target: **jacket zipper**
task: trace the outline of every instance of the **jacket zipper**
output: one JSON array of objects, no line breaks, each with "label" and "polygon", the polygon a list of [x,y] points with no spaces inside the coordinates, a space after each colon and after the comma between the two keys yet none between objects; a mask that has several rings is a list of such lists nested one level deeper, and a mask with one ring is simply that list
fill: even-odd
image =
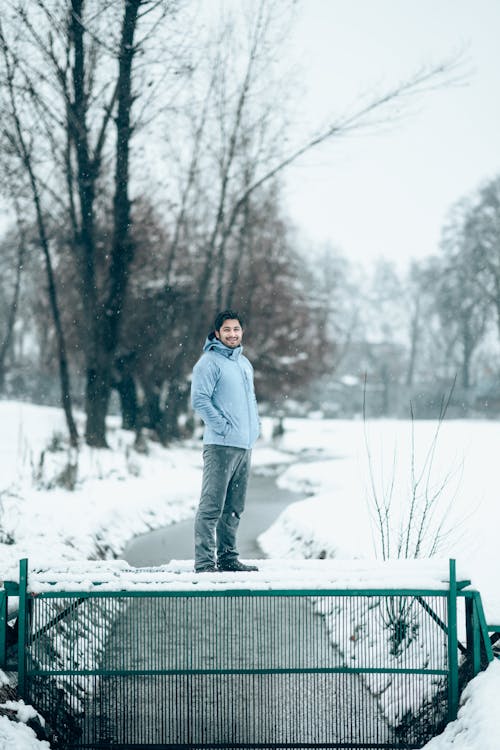
[{"label": "jacket zipper", "polygon": [[247,387],[247,383],[244,371],[242,367],[238,361],[238,365],[243,382],[246,401],[248,418],[248,430],[247,449],[249,449],[250,443],[251,417],[249,398],[249,393]]}]

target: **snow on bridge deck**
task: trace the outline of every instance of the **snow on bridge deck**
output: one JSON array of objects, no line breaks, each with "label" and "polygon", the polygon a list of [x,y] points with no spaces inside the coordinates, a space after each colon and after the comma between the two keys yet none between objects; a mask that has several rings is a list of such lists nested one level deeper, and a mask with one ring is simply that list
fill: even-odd
[{"label": "snow on bridge deck", "polygon": [[[323,560],[259,559],[252,562],[259,566],[259,571],[250,573],[219,572],[198,574],[193,572],[193,562],[189,560],[174,560],[160,567],[136,568],[121,560],[69,562],[43,569],[30,569],[28,577],[28,590],[33,593],[53,592],[104,591],[122,592],[176,591],[287,590],[364,590],[411,589],[440,591],[447,590],[449,583],[449,560],[397,560],[391,561],[327,559]],[[469,578],[459,568],[457,577],[460,581]]]},{"label": "snow on bridge deck", "polygon": [[[193,560],[176,560],[159,567],[133,567],[123,560],[62,562],[60,566],[29,568],[28,588],[31,593],[55,592],[104,591],[116,592],[181,591],[282,590],[390,590],[395,589],[444,591],[449,586],[449,559],[398,560],[382,561],[363,559],[287,559],[262,559],[250,561],[259,567],[259,571],[250,573],[194,573]],[[466,589],[480,591],[487,623],[500,625],[500,595],[490,591],[485,592],[473,582]],[[463,565],[457,564],[457,581],[471,580],[471,576]]]}]

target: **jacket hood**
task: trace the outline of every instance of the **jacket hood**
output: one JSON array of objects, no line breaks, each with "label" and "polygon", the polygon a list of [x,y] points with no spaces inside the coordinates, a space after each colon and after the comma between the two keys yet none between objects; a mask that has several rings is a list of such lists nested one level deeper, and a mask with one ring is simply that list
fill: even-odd
[{"label": "jacket hood", "polygon": [[216,338],[215,333],[211,332],[207,337],[202,351],[207,352],[211,350],[215,351],[229,358],[229,357],[238,358],[243,350],[243,346],[240,345],[234,349],[226,346]]},{"label": "jacket hood", "polygon": [[191,387],[191,403],[194,410],[201,418],[205,425],[203,441],[205,445],[218,445],[250,450],[257,440],[259,433],[259,418],[253,383],[253,367],[245,356],[241,354],[241,346],[234,349],[229,348],[210,335],[205,342],[204,353],[198,360],[193,369]]}]

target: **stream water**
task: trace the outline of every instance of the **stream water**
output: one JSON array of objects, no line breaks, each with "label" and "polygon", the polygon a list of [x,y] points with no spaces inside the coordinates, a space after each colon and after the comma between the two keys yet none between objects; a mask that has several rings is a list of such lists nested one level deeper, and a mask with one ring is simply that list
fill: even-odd
[{"label": "stream water", "polygon": [[[264,557],[257,543],[257,537],[270,526],[288,504],[300,498],[298,494],[277,487],[274,475],[253,474],[250,478],[245,511],[242,517],[238,533],[238,548],[241,558],[251,559]],[[134,538],[125,549],[122,557],[130,564],[136,566],[151,566],[164,564],[173,559],[193,559],[193,519],[185,521],[152,531]]]}]

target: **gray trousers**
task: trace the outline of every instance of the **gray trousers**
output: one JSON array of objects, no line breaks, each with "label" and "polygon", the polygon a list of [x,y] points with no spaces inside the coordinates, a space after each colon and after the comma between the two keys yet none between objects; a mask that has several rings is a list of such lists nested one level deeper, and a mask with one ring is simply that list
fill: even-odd
[{"label": "gray trousers", "polygon": [[237,559],[238,555],[236,544],[236,534],[244,507],[250,467],[251,451],[234,447],[214,445],[204,446],[203,455],[204,464],[201,497],[195,520],[195,570],[199,571],[214,566],[216,555],[219,562]]}]

